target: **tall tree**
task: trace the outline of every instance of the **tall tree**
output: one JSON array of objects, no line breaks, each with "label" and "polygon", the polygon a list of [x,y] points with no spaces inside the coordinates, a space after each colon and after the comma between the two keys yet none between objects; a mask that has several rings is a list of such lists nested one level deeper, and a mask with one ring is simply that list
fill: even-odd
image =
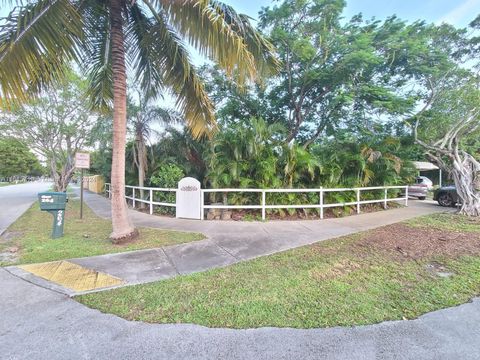
[{"label": "tall tree", "polygon": [[353,131],[357,128],[373,128],[374,124],[390,118],[394,119],[410,111],[417,98],[417,93],[404,91],[419,72],[428,71],[428,64],[436,66],[446,57],[441,54],[441,45],[432,43],[436,26],[418,22],[408,24],[394,16],[383,21],[375,20],[365,20],[359,14],[346,21],[341,18],[345,5],[345,0],[286,0],[277,5],[266,8],[260,14],[260,25],[264,32],[270,36],[279,53],[280,58],[285,65],[277,77],[270,82],[267,96],[275,109],[279,119],[283,118],[289,130],[286,142],[295,139],[307,146],[326,134],[332,134],[336,129],[347,126]]},{"label": "tall tree", "polygon": [[88,109],[88,105],[84,97],[84,88],[85,82],[71,71],[64,82],[57,84],[56,89],[48,88],[35,100],[21,106],[13,111],[0,116],[0,129],[6,133],[28,145],[33,151],[46,161],[54,182],[55,191],[66,191],[67,187],[70,182],[75,170],[74,158],[76,153],[83,148],[97,119]]},{"label": "tall tree", "polygon": [[215,128],[213,107],[195,70],[191,63],[184,42],[188,42],[203,55],[216,62],[231,75],[235,75],[238,81],[254,80],[269,73],[276,61],[273,56],[271,44],[265,40],[251,27],[247,16],[238,14],[229,6],[215,0],[161,0],[155,1],[99,0],[38,0],[25,3],[20,0],[10,0],[17,5],[0,27],[0,100],[2,104],[26,100],[30,94],[37,92],[53,80],[62,77],[65,64],[75,59],[89,74],[89,92],[93,106],[113,109],[112,204],[112,239],[116,241],[127,240],[136,236],[137,232],[128,218],[124,187],[127,101],[127,66],[131,67],[135,80],[149,96],[156,96],[169,87],[178,97],[177,106],[196,137]]},{"label": "tall tree", "polygon": [[413,127],[414,136],[417,143],[424,147],[429,158],[453,177],[457,191],[462,202],[460,213],[471,216],[480,216],[480,149],[477,142],[480,132],[480,80],[476,77],[464,79],[452,76],[447,84],[440,88],[432,89],[432,102],[426,110],[416,116]]},{"label": "tall tree", "polygon": [[14,138],[0,138],[0,178],[7,178],[15,176],[38,175],[42,173],[42,168],[37,157],[32,153],[26,145]]}]

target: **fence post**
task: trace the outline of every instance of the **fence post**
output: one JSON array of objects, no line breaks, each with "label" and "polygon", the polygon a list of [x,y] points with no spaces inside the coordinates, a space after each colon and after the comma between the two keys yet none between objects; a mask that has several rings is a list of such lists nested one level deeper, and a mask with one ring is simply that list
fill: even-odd
[{"label": "fence post", "polygon": [[111,189],[111,185],[110,183],[108,187],[109,191],[108,189],[109,199],[111,199],[111,191],[112,193]]},{"label": "fence post", "polygon": [[201,189],[201,198],[200,209],[201,213],[200,216],[200,220],[204,220],[204,213],[205,215],[204,206],[204,189]]},{"label": "fence post", "polygon": [[153,190],[151,189],[149,189],[149,198],[150,212],[151,216],[153,213]]},{"label": "fence post", "polygon": [[320,219],[323,219],[324,217],[324,210],[323,206],[324,204],[324,200],[323,195],[324,197],[323,188],[322,186],[320,189],[319,196],[320,214]]},{"label": "fence post", "polygon": [[132,205],[135,210],[136,203],[135,202],[135,187],[131,188],[133,189],[132,196],[133,200],[132,201]]},{"label": "fence post", "polygon": [[405,206],[408,207],[408,195],[409,197],[408,190],[408,185],[405,189]]},{"label": "fence post", "polygon": [[384,190],[384,209],[387,209],[387,203],[388,195],[388,191],[386,187]]},{"label": "fence post", "polygon": [[360,190],[358,187],[356,190],[357,206],[357,214],[360,214]]},{"label": "fence post", "polygon": [[265,190],[262,190],[262,220],[265,220],[266,218],[265,203],[266,201]]}]

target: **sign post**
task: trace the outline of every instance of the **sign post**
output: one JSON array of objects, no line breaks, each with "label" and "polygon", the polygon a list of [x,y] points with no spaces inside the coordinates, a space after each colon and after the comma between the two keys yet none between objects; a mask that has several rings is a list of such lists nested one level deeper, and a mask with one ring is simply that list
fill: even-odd
[{"label": "sign post", "polygon": [[79,169],[81,169],[80,182],[80,219],[84,218],[83,217],[83,181],[84,169],[89,169],[90,165],[90,154],[88,153],[76,153],[75,156],[75,167]]}]

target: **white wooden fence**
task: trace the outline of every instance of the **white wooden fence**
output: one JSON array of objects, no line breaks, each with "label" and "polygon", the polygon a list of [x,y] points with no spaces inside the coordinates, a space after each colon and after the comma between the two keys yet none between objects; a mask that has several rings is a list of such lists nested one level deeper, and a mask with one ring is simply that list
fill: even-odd
[{"label": "white wooden fence", "polygon": [[[201,189],[201,206],[200,213],[203,220],[205,216],[205,209],[254,209],[261,210],[262,216],[262,220],[266,220],[266,209],[318,209],[320,213],[320,218],[323,219],[325,208],[352,206],[356,206],[356,212],[360,213],[362,204],[382,203],[385,209],[389,201],[404,201],[406,207],[408,204],[408,186],[378,186],[376,187],[344,188],[328,188],[306,189],[205,189]],[[129,186],[127,184],[126,189],[131,189],[131,194],[126,194],[126,198],[132,201],[133,208],[137,202],[145,203],[149,205],[150,214],[153,214],[153,205],[159,206],[176,207],[176,203],[160,202],[154,201],[154,192],[176,193],[179,189],[171,188],[160,188]],[[261,193],[261,200],[259,204],[239,205],[225,205],[215,204],[205,205],[205,193]],[[319,193],[319,204],[266,204],[266,193]],[[325,203],[324,198],[325,194],[334,192],[354,192],[356,195],[356,201],[336,203]],[[380,199],[368,200],[362,200],[362,191],[371,191],[374,190],[384,190]],[[388,190],[396,190],[404,193],[402,197],[396,196],[390,199],[388,196]],[[111,197],[110,183],[105,183],[105,192]],[[142,189],[148,195],[147,199],[137,197]]]}]

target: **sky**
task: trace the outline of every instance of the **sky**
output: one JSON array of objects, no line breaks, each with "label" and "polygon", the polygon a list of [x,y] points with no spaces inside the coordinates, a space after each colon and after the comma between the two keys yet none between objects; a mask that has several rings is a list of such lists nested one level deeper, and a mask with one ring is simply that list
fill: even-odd
[{"label": "sky", "polygon": [[[459,27],[467,26],[470,21],[474,19],[476,15],[480,13],[480,0],[347,0],[347,5],[344,15],[347,19],[361,12],[367,20],[372,17],[379,19],[383,19],[394,14],[403,19],[410,21],[414,21],[420,19],[437,23],[446,22]],[[277,1],[267,0],[225,0],[223,1],[231,5],[238,11],[249,15],[256,19],[259,10],[263,7],[274,5]]]},{"label": "sky", "polygon": [[[347,6],[344,14],[347,19],[358,13],[363,13],[365,18],[369,18],[374,17],[378,19],[383,19],[388,16],[395,14],[401,18],[406,20],[413,21],[421,19],[436,23],[447,22],[457,26],[466,26],[476,15],[480,13],[480,0],[347,0]],[[254,18],[257,18],[258,12],[262,7],[270,6],[278,2],[274,0],[222,0],[226,3],[230,4],[239,12],[247,14]],[[0,17],[8,15],[9,7],[4,6],[0,10]]]}]

